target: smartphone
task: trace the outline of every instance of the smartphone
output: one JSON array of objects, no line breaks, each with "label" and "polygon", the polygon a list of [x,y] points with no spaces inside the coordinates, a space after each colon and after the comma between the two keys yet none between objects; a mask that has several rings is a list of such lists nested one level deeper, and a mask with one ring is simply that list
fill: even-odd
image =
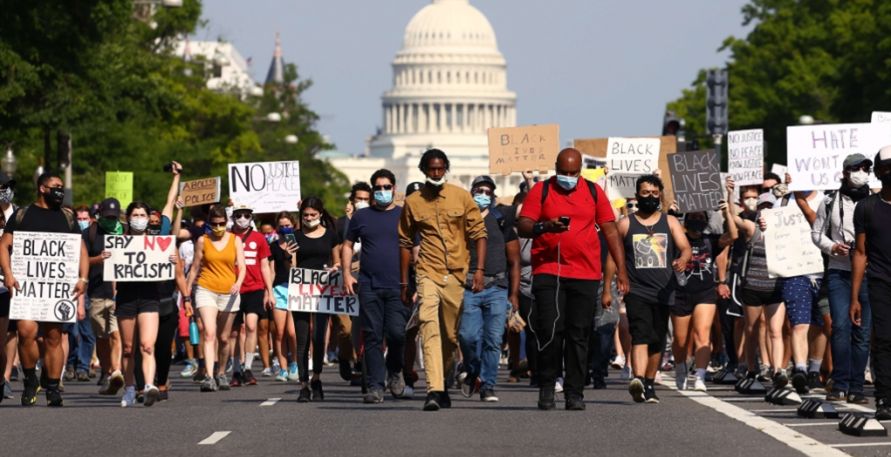
[{"label": "smartphone", "polygon": [[284,239],[287,245],[288,244],[292,244],[297,245],[296,239],[294,234],[292,233],[287,233],[289,234],[284,234]]},{"label": "smartphone", "polygon": [[173,168],[173,164],[171,161],[163,166],[163,171],[166,172],[172,172]]},{"label": "smartphone", "polygon": [[570,224],[570,217],[566,216],[561,216],[559,219],[559,220],[562,224],[568,228]]}]

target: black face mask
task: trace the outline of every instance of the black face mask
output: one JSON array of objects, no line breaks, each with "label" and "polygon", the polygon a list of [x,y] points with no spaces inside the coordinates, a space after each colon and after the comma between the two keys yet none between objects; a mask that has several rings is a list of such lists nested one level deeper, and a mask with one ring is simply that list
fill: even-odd
[{"label": "black face mask", "polygon": [[149,225],[146,230],[147,235],[160,235],[161,230],[161,226],[159,225]]},{"label": "black face mask", "polygon": [[883,187],[887,188],[891,188],[891,172],[888,173],[880,177],[879,178],[882,183]]},{"label": "black face mask", "polygon": [[651,196],[645,197],[637,196],[638,208],[638,212],[645,214],[651,214],[657,212],[661,203],[659,198]]},{"label": "black face mask", "polygon": [[60,188],[49,188],[49,191],[43,194],[44,199],[48,206],[55,208],[60,208],[64,200],[64,189]]},{"label": "black face mask", "polygon": [[701,233],[705,230],[708,225],[707,221],[699,220],[689,220],[685,221],[685,225],[688,231]]}]

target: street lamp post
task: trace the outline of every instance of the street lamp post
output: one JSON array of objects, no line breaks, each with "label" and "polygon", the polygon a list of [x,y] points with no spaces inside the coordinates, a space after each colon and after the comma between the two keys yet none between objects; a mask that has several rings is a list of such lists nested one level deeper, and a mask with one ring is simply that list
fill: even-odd
[{"label": "street lamp post", "polygon": [[0,163],[0,167],[4,173],[6,173],[9,177],[13,177],[16,171],[17,167],[17,160],[12,149],[12,145],[8,144],[5,154],[2,159],[2,163]]}]

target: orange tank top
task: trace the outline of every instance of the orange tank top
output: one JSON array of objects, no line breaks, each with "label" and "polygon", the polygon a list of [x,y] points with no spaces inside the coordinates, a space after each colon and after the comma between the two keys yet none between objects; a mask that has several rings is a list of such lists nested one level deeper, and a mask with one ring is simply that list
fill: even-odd
[{"label": "orange tank top", "polygon": [[220,294],[228,294],[238,278],[235,273],[237,253],[234,234],[228,233],[228,241],[222,250],[218,250],[213,244],[210,237],[205,237],[203,245],[203,261],[198,282],[199,286],[212,292]]}]

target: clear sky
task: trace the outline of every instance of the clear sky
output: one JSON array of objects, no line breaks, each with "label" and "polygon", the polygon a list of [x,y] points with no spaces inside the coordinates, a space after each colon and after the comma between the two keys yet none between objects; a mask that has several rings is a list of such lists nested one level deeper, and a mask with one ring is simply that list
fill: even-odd
[{"label": "clear sky", "polygon": [[[689,86],[699,68],[722,65],[728,56],[717,51],[726,36],[745,36],[740,10],[744,0],[497,0],[471,0],[488,18],[495,30],[500,50],[508,61],[508,87],[518,93],[518,124],[559,123],[564,144],[574,138],[660,134],[665,103],[679,96],[682,89]],[[311,78],[315,84],[304,97],[321,118],[319,129],[335,143],[339,151],[352,154],[363,152],[365,139],[374,132],[381,119],[380,95],[391,86],[391,61],[401,46],[404,28],[415,13],[432,0],[204,0],[204,18],[208,25],[192,39],[209,40],[220,38],[233,43],[245,58],[253,57],[252,75],[262,83],[272,57],[275,31],[281,32],[285,60],[297,64],[301,78]]]}]

